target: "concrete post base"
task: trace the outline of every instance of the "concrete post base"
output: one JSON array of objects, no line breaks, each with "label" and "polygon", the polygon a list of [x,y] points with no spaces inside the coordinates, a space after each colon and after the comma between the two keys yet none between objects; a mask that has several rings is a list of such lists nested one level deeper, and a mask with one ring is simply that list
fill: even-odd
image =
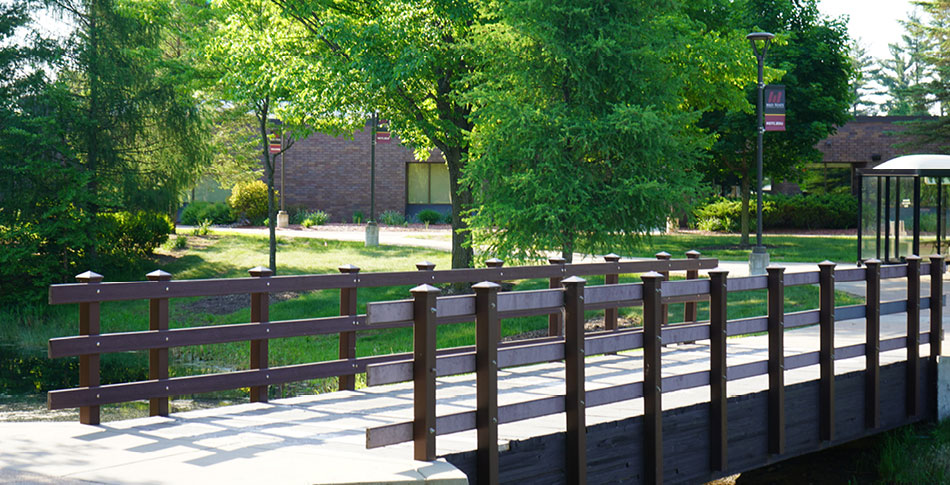
[{"label": "concrete post base", "polygon": [[769,266],[770,260],[768,252],[757,252],[753,251],[750,255],[749,264],[749,275],[761,275],[766,274],[766,268]]},{"label": "concrete post base", "polygon": [[376,222],[369,222],[366,227],[365,234],[365,247],[374,247],[379,246],[379,228]]},{"label": "concrete post base", "polygon": [[277,214],[277,223],[276,228],[287,228],[289,225],[289,214],[285,211],[279,211]]}]

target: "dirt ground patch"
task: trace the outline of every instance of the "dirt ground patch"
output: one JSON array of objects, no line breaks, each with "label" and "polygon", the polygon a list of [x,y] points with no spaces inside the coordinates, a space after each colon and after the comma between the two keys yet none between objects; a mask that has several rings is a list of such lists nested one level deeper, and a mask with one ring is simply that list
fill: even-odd
[{"label": "dirt ground patch", "polygon": [[[193,302],[182,305],[175,310],[183,314],[194,314],[201,313],[217,315],[223,315],[232,313],[239,310],[250,306],[250,295],[246,294],[232,294],[228,295],[221,295],[204,298]],[[280,292],[270,294],[270,302],[275,303],[288,300],[299,297],[302,294],[298,292]]]}]

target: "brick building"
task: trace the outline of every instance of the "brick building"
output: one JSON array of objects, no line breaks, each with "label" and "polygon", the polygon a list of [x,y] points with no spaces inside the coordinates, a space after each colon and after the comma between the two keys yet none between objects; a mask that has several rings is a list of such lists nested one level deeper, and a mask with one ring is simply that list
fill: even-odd
[{"label": "brick building", "polygon": [[[281,190],[288,206],[296,205],[327,211],[333,221],[351,221],[354,212],[360,211],[367,220],[370,212],[370,163],[371,133],[368,123],[365,129],[348,138],[317,134],[298,141],[285,154],[285,186]],[[440,152],[436,150],[424,163],[416,160],[411,150],[404,148],[394,136],[390,143],[378,143],[376,149],[376,215],[391,209],[411,217],[427,207],[447,214],[451,209],[448,171]],[[849,169],[852,175],[852,187],[856,187],[856,169],[870,167],[900,155],[916,153],[937,153],[934,147],[912,148],[894,147],[907,139],[899,135],[909,127],[900,123],[920,119],[916,117],[877,117],[859,116],[837,130],[836,134],[820,142],[817,147],[824,155],[823,162],[810,167],[813,171],[828,168]]]},{"label": "brick building", "polygon": [[[364,222],[370,216],[370,168],[372,132],[368,123],[364,130],[356,132],[349,138],[318,134],[299,140],[284,153],[284,188],[280,187],[279,176],[280,164],[277,168],[275,184],[283,195],[287,206],[304,206],[329,212],[332,221],[350,222],[355,211],[362,212]],[[450,211],[448,170],[441,153],[436,150],[424,163],[416,160],[412,151],[401,145],[395,135],[389,143],[377,143],[376,148],[376,216],[389,209],[411,216],[426,208],[432,208],[444,214]]]},{"label": "brick building", "polygon": [[887,160],[903,155],[922,153],[942,153],[937,147],[931,146],[915,147],[911,146],[905,147],[899,146],[910,139],[900,134],[908,129],[906,122],[927,118],[912,116],[857,116],[845,125],[838,128],[837,133],[818,143],[817,147],[823,154],[823,161],[811,169],[830,168],[846,168],[851,170],[851,185],[853,189],[857,187],[857,169],[873,167]]}]

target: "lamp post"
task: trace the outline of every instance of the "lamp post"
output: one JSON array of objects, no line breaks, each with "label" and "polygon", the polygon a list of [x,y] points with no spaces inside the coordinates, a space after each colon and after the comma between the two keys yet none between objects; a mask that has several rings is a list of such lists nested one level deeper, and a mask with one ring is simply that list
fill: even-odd
[{"label": "lamp post", "polygon": [[[758,65],[757,106],[757,213],[756,244],[750,256],[750,274],[765,274],[765,269],[769,263],[769,256],[762,242],[762,215],[763,159],[763,135],[765,130],[763,118],[763,92],[764,88],[763,75],[764,62],[773,34],[766,32],[752,32],[745,37],[751,42]],[[761,47],[758,45],[761,40]]]}]

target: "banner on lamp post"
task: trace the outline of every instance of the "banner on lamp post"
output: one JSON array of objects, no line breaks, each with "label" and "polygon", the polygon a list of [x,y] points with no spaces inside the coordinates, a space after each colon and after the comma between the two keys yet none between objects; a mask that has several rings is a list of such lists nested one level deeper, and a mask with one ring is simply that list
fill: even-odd
[{"label": "banner on lamp post", "polygon": [[389,130],[389,121],[384,119],[379,119],[377,123],[376,134],[376,143],[391,143],[391,134]]},{"label": "banner on lamp post", "polygon": [[784,85],[767,85],[764,89],[765,106],[764,107],[764,127],[765,131],[786,131],[785,118],[785,109],[786,101]]}]

